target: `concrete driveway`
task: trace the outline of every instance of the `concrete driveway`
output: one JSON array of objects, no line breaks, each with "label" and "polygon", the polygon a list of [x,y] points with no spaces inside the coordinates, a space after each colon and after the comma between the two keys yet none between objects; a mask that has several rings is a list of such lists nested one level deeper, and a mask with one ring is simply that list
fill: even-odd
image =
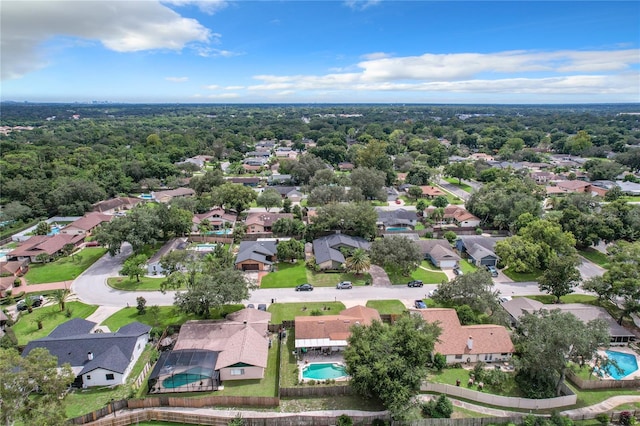
[{"label": "concrete driveway", "polygon": [[372,280],[372,287],[390,287],[392,284],[387,274],[382,267],[375,265],[371,265],[369,271],[370,276],[371,274]]}]

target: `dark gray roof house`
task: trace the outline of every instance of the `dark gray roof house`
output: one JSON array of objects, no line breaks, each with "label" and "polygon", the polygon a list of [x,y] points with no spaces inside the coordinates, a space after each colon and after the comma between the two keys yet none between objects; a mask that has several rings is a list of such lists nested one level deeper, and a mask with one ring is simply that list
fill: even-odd
[{"label": "dark gray roof house", "polygon": [[468,256],[471,262],[477,266],[496,266],[499,258],[494,251],[495,244],[499,239],[490,237],[480,236],[459,236],[456,242],[456,247],[460,253],[466,253]]},{"label": "dark gray roof house", "polygon": [[342,266],[346,259],[340,250],[341,248],[354,249],[362,248],[369,251],[370,245],[368,241],[360,237],[354,237],[344,234],[334,234],[319,238],[313,241],[313,250],[316,262],[321,269],[336,269]]},{"label": "dark gray roof house", "polygon": [[97,323],[81,319],[73,319],[58,326],[46,337],[29,342],[22,353],[23,357],[36,348],[45,348],[58,359],[58,365],[70,364],[76,376],[75,386],[111,385],[123,383],[147,343],[151,327],[137,322],[121,327],[116,333],[91,333]]},{"label": "dark gray roof house", "polygon": [[235,263],[236,269],[247,270],[267,270],[274,263],[277,256],[277,241],[244,241],[240,243]]},{"label": "dark gray roof house", "polygon": [[415,211],[403,209],[389,210],[385,210],[377,208],[376,212],[378,216],[377,224],[380,226],[389,227],[402,227],[409,226],[414,227],[417,223],[418,219],[417,212]]},{"label": "dark gray roof house", "polygon": [[433,265],[445,269],[453,268],[457,265],[461,258],[456,252],[451,249],[450,243],[446,240],[421,240],[416,241],[416,243],[420,248],[426,260],[430,260]]}]

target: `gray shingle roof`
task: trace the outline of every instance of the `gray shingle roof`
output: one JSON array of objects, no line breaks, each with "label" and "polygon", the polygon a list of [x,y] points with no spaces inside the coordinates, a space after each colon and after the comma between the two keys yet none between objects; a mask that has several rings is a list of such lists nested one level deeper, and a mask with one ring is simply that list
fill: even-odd
[{"label": "gray shingle roof", "polygon": [[91,331],[96,325],[96,323],[80,318],[74,318],[58,326],[53,330],[52,330],[48,336],[50,338],[62,338],[80,335],[84,335],[91,332]]},{"label": "gray shingle roof", "polygon": [[275,256],[277,253],[277,245],[275,241],[244,241],[240,244],[237,257],[235,262],[236,264],[246,260],[253,260],[267,264],[271,264],[273,262],[267,261],[266,256]]},{"label": "gray shingle roof", "polygon": [[340,251],[340,247],[347,247],[355,249],[360,248],[367,250],[370,248],[370,243],[366,240],[360,237],[354,237],[344,234],[333,234],[328,236],[322,237],[313,241],[313,247],[314,255],[316,259],[316,263],[322,263],[330,260],[342,263],[346,260]]}]

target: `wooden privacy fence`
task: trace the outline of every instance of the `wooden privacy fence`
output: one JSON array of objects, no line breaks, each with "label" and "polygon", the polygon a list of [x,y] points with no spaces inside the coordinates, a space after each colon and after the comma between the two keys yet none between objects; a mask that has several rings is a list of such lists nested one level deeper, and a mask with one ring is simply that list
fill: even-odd
[{"label": "wooden privacy fence", "polygon": [[277,407],[279,404],[279,397],[257,397],[235,396],[210,396],[194,398],[161,396],[151,397],[141,399],[134,399],[128,400],[128,408],[132,409],[162,407],[180,407],[193,408],[214,407],[218,406],[227,407],[257,407],[264,408]]},{"label": "wooden privacy fence", "polygon": [[280,397],[300,397],[323,396],[346,395],[352,395],[353,391],[352,387],[348,385],[341,386],[304,386],[298,387],[280,388]]},{"label": "wooden privacy fence", "polygon": [[[198,414],[180,411],[144,410],[122,413],[95,421],[92,425],[97,426],[124,426],[152,421],[172,422],[180,424],[192,424],[214,426],[225,426],[239,414],[232,411],[210,414]],[[272,417],[264,415],[257,417],[243,416],[244,424],[248,426],[319,426],[336,425],[338,416],[311,416],[300,413],[284,414],[279,413]],[[380,413],[372,413],[371,415],[351,414],[347,411],[353,421],[353,425],[369,425],[377,418],[389,421],[388,415]]]},{"label": "wooden privacy fence", "polygon": [[576,404],[577,396],[571,392],[565,384],[563,389],[567,395],[555,398],[541,399],[530,399],[514,397],[509,397],[490,394],[464,388],[464,387],[435,383],[424,383],[421,387],[422,391],[442,393],[452,397],[457,397],[496,406],[532,410],[536,410],[549,409],[568,406]]},{"label": "wooden privacy fence", "polygon": [[582,389],[612,389],[635,388],[640,388],[640,379],[626,380],[602,380],[598,379],[590,380],[586,380],[579,377],[572,372],[567,372],[567,378],[579,388]]},{"label": "wooden privacy fence", "polygon": [[449,418],[439,419],[434,418],[422,419],[404,422],[401,424],[404,426],[462,426],[483,426],[499,424],[499,425],[512,423],[516,424],[520,424],[524,416],[512,416],[510,417],[493,417],[471,418],[465,418],[453,419]]},{"label": "wooden privacy fence", "polygon": [[116,411],[128,408],[127,400],[118,400],[107,404],[106,406],[101,409],[95,411],[75,418],[69,420],[69,423],[77,425],[81,425],[93,422],[106,416]]}]

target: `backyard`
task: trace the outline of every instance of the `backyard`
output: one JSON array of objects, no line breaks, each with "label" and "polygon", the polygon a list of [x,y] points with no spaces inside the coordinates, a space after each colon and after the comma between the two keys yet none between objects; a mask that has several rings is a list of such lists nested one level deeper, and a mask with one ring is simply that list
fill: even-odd
[{"label": "backyard", "polygon": [[27,284],[37,284],[68,281],[72,281],[107,252],[106,248],[85,248],[73,255],[60,258],[53,262],[42,264],[30,264],[29,270],[25,276]]},{"label": "backyard", "polygon": [[269,273],[261,279],[261,288],[293,288],[299,284],[308,283],[318,287],[334,287],[338,282],[345,281],[351,281],[354,286],[363,286],[367,280],[371,279],[369,274],[356,275],[351,273],[327,272],[316,272],[312,271],[306,267],[304,261],[300,260],[295,263],[283,262],[277,264],[277,271]]},{"label": "backyard", "polygon": [[[73,318],[86,318],[92,314],[98,306],[90,305],[75,301],[65,303],[65,311],[61,311],[58,304],[35,308],[32,313],[24,312],[20,314],[18,321],[12,326],[12,328],[18,340],[18,345],[26,345],[29,341],[41,338],[46,336],[55,328],[59,325]],[[42,328],[38,330],[38,321],[40,320],[42,324]]]}]

